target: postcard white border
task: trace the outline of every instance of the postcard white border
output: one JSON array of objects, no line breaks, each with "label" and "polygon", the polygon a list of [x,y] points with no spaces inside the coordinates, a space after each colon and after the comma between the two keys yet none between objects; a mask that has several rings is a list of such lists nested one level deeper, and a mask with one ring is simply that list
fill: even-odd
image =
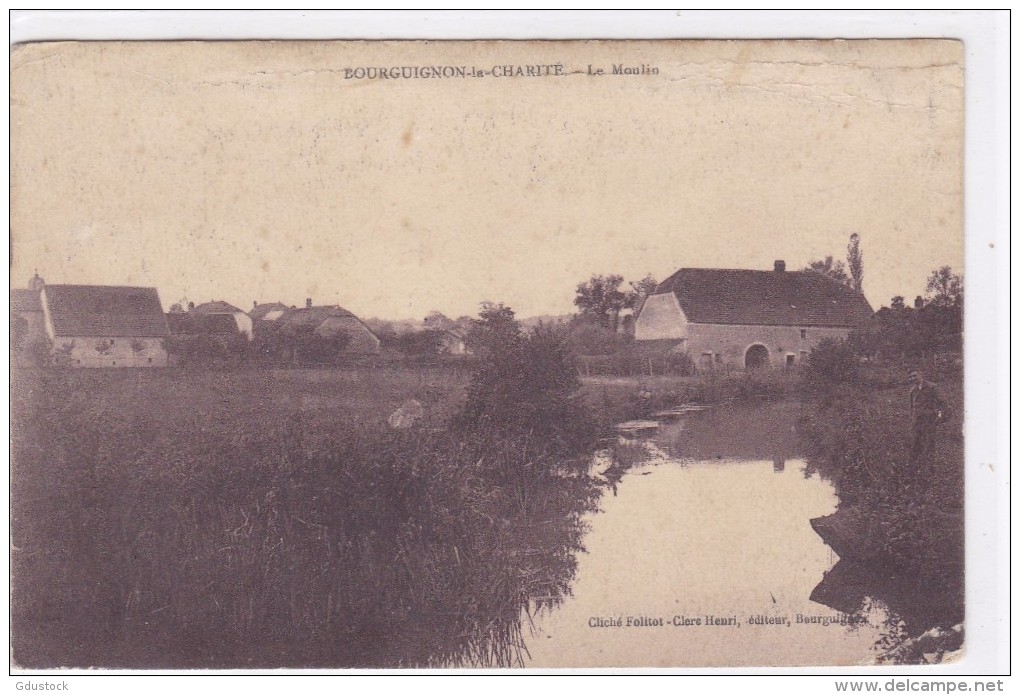
[{"label": "postcard white border", "polygon": [[[774,674],[874,675],[883,678],[912,674],[930,676],[1007,673],[1009,668],[1010,570],[1009,424],[1010,318],[1009,160],[1005,146],[1009,139],[1009,11],[580,11],[145,11],[12,11],[10,18],[10,44],[42,40],[305,39],[537,39],[828,38],[958,38],[965,42],[965,169],[966,393],[967,655],[960,663],[937,668],[899,667],[772,669],[669,669],[665,673]],[[78,692],[132,689],[123,679],[91,677],[75,681]],[[781,692],[799,692],[797,679],[785,679]],[[189,679],[185,687],[204,687]],[[213,680],[209,689],[227,684]],[[307,688],[307,679],[294,685]]]}]

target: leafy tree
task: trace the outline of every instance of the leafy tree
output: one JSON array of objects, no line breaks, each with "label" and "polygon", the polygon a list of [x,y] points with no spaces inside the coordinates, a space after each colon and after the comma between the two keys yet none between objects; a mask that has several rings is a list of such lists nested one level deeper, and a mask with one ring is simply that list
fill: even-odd
[{"label": "leafy tree", "polygon": [[953,272],[950,266],[944,266],[932,271],[928,278],[926,286],[926,300],[929,305],[940,307],[958,307],[962,309],[963,303],[963,275]]},{"label": "leafy tree", "polygon": [[501,303],[482,302],[478,319],[473,319],[464,342],[477,355],[488,355],[500,350],[502,346],[515,344],[524,338],[522,327],[516,319],[514,311]]},{"label": "leafy tree", "polygon": [[579,309],[582,316],[590,317],[602,327],[616,329],[620,311],[628,306],[628,295],[619,289],[624,277],[619,275],[593,275],[588,281],[578,284],[574,303]]},{"label": "leafy tree", "polygon": [[891,308],[895,310],[905,309],[905,297],[900,295],[896,295],[891,300]]},{"label": "leafy tree", "polygon": [[489,437],[520,438],[534,446],[546,446],[565,453],[577,452],[594,438],[595,430],[589,414],[580,399],[575,397],[580,385],[573,356],[560,330],[538,327],[530,334],[525,334],[510,309],[502,305],[486,305],[474,327],[477,333],[487,337],[486,348],[481,354],[467,391],[466,401],[457,418],[462,427]]},{"label": "leafy tree", "polygon": [[827,256],[822,260],[817,260],[811,261],[805,269],[814,271],[827,276],[848,287],[852,287],[852,279],[848,276],[844,264],[840,261],[834,261],[833,256]]},{"label": "leafy tree", "polygon": [[847,250],[847,266],[849,270],[850,278],[850,287],[858,292],[863,292],[863,258],[860,246],[860,236],[856,233],[852,233],[850,238]]}]

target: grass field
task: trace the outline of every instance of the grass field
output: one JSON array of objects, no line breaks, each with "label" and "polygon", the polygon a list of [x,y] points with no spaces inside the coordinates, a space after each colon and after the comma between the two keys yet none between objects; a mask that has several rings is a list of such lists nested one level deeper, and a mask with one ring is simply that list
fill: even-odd
[{"label": "grass field", "polygon": [[200,416],[212,419],[253,420],[275,420],[299,413],[328,412],[339,418],[362,424],[381,423],[407,399],[418,399],[435,420],[443,420],[462,403],[468,378],[467,369],[450,366],[380,366],[354,365],[346,368],[270,369],[115,369],[50,372],[31,370],[20,374],[14,385],[29,390],[46,378],[51,382],[59,381],[67,397],[98,412],[121,416],[142,412],[161,420]]}]

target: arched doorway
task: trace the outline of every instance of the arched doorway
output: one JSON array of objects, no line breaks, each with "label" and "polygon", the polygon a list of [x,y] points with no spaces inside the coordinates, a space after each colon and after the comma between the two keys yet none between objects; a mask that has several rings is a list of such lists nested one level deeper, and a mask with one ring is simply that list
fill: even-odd
[{"label": "arched doorway", "polygon": [[745,354],[745,368],[750,369],[760,369],[769,366],[769,351],[764,345],[756,344],[749,347]]}]

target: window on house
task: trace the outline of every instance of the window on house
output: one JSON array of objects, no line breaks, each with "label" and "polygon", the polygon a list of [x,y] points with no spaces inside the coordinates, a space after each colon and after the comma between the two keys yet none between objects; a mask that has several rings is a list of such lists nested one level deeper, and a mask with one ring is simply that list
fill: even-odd
[{"label": "window on house", "polygon": [[149,359],[148,357],[148,363],[150,363],[151,364],[153,360],[154,359],[150,357]]},{"label": "window on house", "polygon": [[801,329],[800,331],[800,335],[801,339],[806,339],[807,335],[807,330],[805,329]]},{"label": "window on house", "polygon": [[791,353],[786,355],[786,367],[790,367],[794,366],[795,362],[795,355]]},{"label": "window on house", "polygon": [[714,358],[714,360],[717,365],[721,365],[723,362],[723,355],[720,353],[715,353]]}]

